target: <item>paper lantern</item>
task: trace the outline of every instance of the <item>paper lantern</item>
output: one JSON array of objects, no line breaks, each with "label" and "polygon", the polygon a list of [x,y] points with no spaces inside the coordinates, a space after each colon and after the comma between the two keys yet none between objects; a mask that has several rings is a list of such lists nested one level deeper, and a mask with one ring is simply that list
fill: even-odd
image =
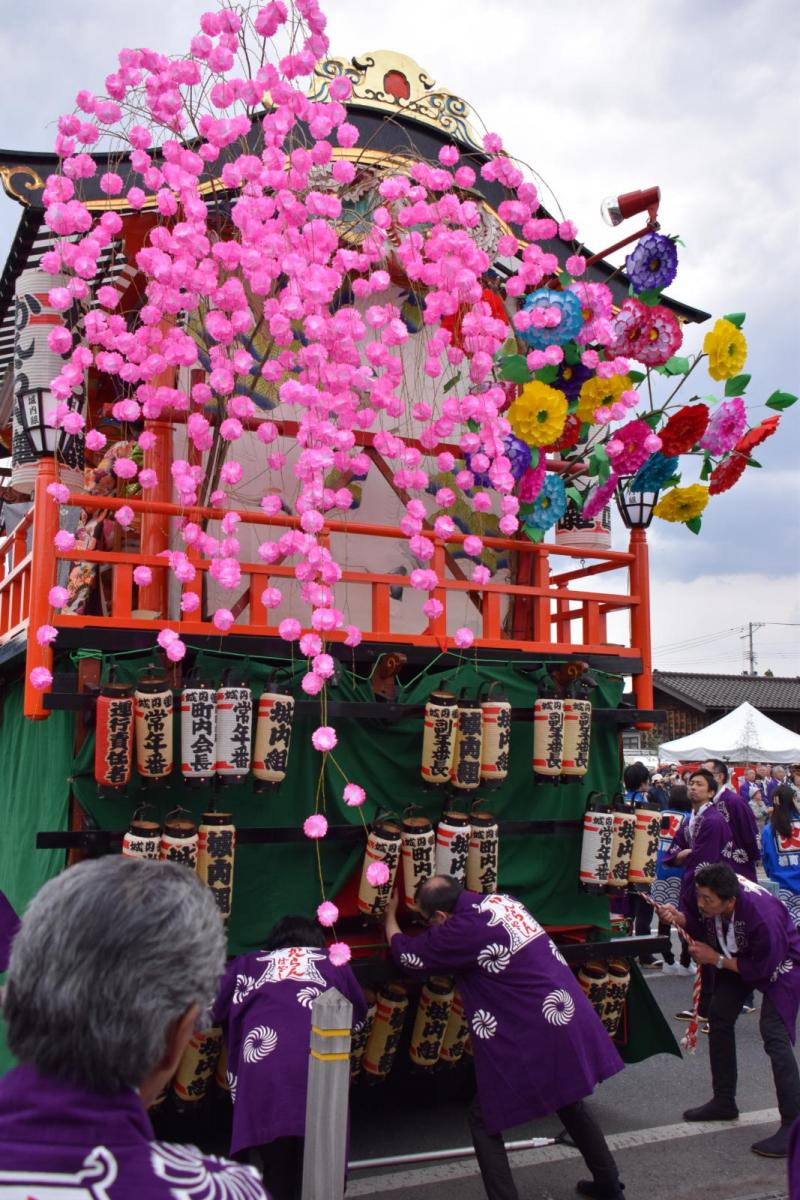
[{"label": "paper lantern", "polygon": [[140,776],[153,781],[166,778],[172,772],[173,760],[173,694],[163,673],[154,671],[143,675],[138,680],[134,696],[135,729],[137,769]]},{"label": "paper lantern", "polygon": [[624,889],[628,882],[628,875],[633,847],[636,819],[633,811],[624,803],[618,802],[613,813],[613,833],[608,878],[608,889]]},{"label": "paper lantern", "polygon": [[[393,889],[400,858],[402,835],[400,827],[390,820],[377,819],[368,836],[358,897],[358,909],[365,915],[378,918],[382,915]],[[372,885],[367,878],[368,867],[375,862],[384,862],[389,872],[389,877],[385,884]]]},{"label": "paper lantern", "polygon": [[592,703],[585,699],[577,699],[569,698],[564,701],[564,729],[562,765],[561,772],[562,776],[572,779],[580,779],[586,775],[589,765],[591,739]]},{"label": "paper lantern", "polygon": [[278,787],[285,777],[287,768],[294,714],[295,701],[291,695],[265,690],[259,698],[253,764],[253,772],[256,780],[273,787]]},{"label": "paper lantern", "polygon": [[173,1091],[180,1101],[194,1104],[206,1097],[212,1077],[215,1072],[223,1039],[222,1028],[213,1027],[208,1029],[194,1033],[182,1055],[173,1083]]},{"label": "paper lantern", "polygon": [[187,783],[200,784],[213,780],[215,773],[216,751],[216,727],[217,721],[215,688],[201,686],[185,687],[180,696],[181,750],[181,772]]},{"label": "paper lantern", "polygon": [[436,838],[430,820],[421,816],[407,816],[402,820],[402,860],[405,901],[406,906],[410,909],[416,909],[414,899],[418,886],[433,875],[436,850],[435,842]]},{"label": "paper lantern", "polygon": [[482,709],[479,701],[459,700],[457,704],[456,733],[450,775],[451,786],[460,791],[469,791],[477,788],[480,783],[482,740]]},{"label": "paper lantern", "polygon": [[437,1064],[445,1035],[454,991],[452,978],[435,975],[422,986],[409,1049],[411,1060],[417,1067],[432,1068]]},{"label": "paper lantern", "polygon": [[223,685],[216,693],[217,714],[215,771],[221,779],[231,781],[245,777],[251,768],[252,693],[249,687]]},{"label": "paper lantern", "polygon": [[481,702],[482,718],[482,735],[480,775],[481,783],[489,787],[499,786],[507,777],[509,766],[512,708],[510,702],[503,697],[492,698],[491,689],[489,697]]},{"label": "paper lantern", "polygon": [[635,829],[628,874],[628,884],[639,891],[649,891],[655,878],[658,847],[661,825],[661,814],[656,804],[644,804],[635,806]]},{"label": "paper lantern", "polygon": [[432,692],[425,706],[421,771],[422,778],[427,784],[441,785],[449,783],[454,754],[458,712],[458,708],[453,694],[448,692]]},{"label": "paper lantern", "polygon": [[392,1067],[405,1020],[409,1002],[405,989],[400,984],[390,983],[380,989],[377,998],[375,1014],[362,1061],[362,1070],[374,1080],[381,1080],[387,1077]]},{"label": "paper lantern", "polygon": [[552,781],[560,776],[562,770],[564,735],[564,701],[552,698],[540,698],[535,701],[533,719],[534,723],[533,742],[533,770],[536,776],[544,780]]},{"label": "paper lantern", "polygon": [[220,1050],[215,1071],[214,1080],[216,1086],[224,1093],[232,1094],[234,1080],[229,1068],[229,1063],[227,1046],[223,1038]]},{"label": "paper lantern", "polygon": [[129,828],[123,836],[122,847],[123,856],[152,859],[159,859],[161,855],[161,842],[162,832],[161,827],[157,822],[142,818],[138,815],[141,810],[137,810],[130,822]]},{"label": "paper lantern", "polygon": [[125,788],[130,781],[132,771],[134,727],[133,690],[130,685],[111,681],[102,685],[97,699],[94,773],[97,784],[104,789],[117,790]]},{"label": "paper lantern", "polygon": [[603,1020],[609,981],[609,976],[605,964],[598,960],[591,960],[581,964],[577,972],[577,980],[587,998],[592,1005],[601,1021]]},{"label": "paper lantern", "polygon": [[450,1007],[447,1023],[439,1054],[439,1061],[448,1066],[453,1066],[462,1059],[469,1036],[469,1025],[460,996],[456,990],[453,995]]},{"label": "paper lantern", "polygon": [[361,1072],[364,1054],[371,1031],[377,1007],[377,998],[375,992],[369,988],[364,988],[364,994],[367,1005],[367,1011],[365,1017],[358,1028],[352,1033],[350,1059],[350,1073],[351,1081],[356,1079]]},{"label": "paper lantern", "polygon": [[198,834],[194,823],[184,809],[178,808],[166,816],[160,847],[160,859],[180,863],[195,871],[197,866]]},{"label": "paper lantern", "polygon": [[611,549],[611,510],[608,504],[592,518],[584,518],[570,498],[563,517],[557,523],[555,533],[555,544],[561,546],[570,546],[591,551]]},{"label": "paper lantern", "polygon": [[630,983],[630,969],[628,963],[622,959],[609,959],[607,963],[608,979],[606,997],[603,1010],[602,1021],[609,1035],[613,1037],[616,1033],[623,1013]]},{"label": "paper lantern", "polygon": [[199,879],[210,888],[218,908],[224,920],[230,916],[232,901],[236,831],[229,813],[205,812],[198,830],[197,857],[197,871]]},{"label": "paper lantern", "polygon": [[437,826],[436,833],[436,850],[435,873],[452,876],[462,882],[465,880],[471,830],[470,818],[462,813],[445,811]]},{"label": "paper lantern", "polygon": [[590,795],[588,808],[584,816],[579,878],[582,889],[589,892],[596,891],[605,891],[608,880],[611,861],[613,840],[614,816],[608,808],[593,803]]},{"label": "paper lantern", "polygon": [[492,893],[497,890],[499,850],[499,829],[494,815],[488,812],[478,812],[471,815],[471,832],[467,859],[466,886],[469,891]]}]

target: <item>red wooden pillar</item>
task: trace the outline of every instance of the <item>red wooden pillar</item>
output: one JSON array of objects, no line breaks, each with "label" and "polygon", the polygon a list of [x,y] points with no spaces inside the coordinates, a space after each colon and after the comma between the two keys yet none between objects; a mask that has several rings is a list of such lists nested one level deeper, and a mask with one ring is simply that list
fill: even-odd
[{"label": "red wooden pillar", "polygon": [[40,646],[36,639],[36,630],[50,620],[49,592],[54,583],[56,563],[52,542],[59,528],[59,507],[47,493],[47,488],[56,478],[56,464],[52,457],[40,459],[34,492],[34,510],[29,625],[27,642],[24,705],[24,714],[28,719],[39,720],[45,719],[50,715],[43,705],[43,695],[30,685],[30,673],[36,667],[45,667],[52,672],[53,654],[51,646]]},{"label": "red wooden pillar", "polygon": [[[633,678],[633,688],[638,707],[652,710],[654,702],[653,694],[649,580],[649,557],[646,530],[642,528],[633,528],[630,532],[629,552],[634,556],[630,571],[630,590],[639,597],[639,602],[631,611],[631,640],[633,645],[639,649],[642,661],[642,672]],[[643,723],[636,728],[651,729],[653,724]]]}]

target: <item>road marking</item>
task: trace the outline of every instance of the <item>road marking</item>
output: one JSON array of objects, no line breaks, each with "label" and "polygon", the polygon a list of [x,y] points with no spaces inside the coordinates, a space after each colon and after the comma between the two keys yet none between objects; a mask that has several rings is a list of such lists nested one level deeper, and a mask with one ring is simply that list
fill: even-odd
[{"label": "road marking", "polygon": [[[357,1173],[348,1183],[346,1197],[375,1196],[479,1175],[478,1163],[472,1159],[360,1178]],[[744,1127],[778,1123],[780,1119],[777,1107],[740,1114],[738,1120],[729,1122],[686,1122],[614,1134],[607,1137],[608,1146],[615,1151],[713,1133]],[[559,1145],[535,1150],[514,1152],[511,1157],[512,1167],[521,1168],[582,1157],[577,1150],[566,1146]]]}]

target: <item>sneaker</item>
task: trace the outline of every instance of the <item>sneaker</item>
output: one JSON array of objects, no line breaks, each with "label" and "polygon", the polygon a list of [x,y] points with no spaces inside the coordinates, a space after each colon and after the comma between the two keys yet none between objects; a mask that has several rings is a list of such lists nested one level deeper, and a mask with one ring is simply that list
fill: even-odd
[{"label": "sneaker", "polygon": [[696,964],[693,963],[688,966],[678,965],[678,972],[684,976],[693,977],[696,973],[697,969]]},{"label": "sneaker", "polygon": [[710,1027],[709,1023],[705,1022],[699,1026],[699,1031],[707,1036],[710,1032]]},{"label": "sneaker", "polygon": [[647,971],[657,971],[661,970],[664,964],[660,961],[655,959],[648,962],[641,962],[640,965],[641,969]]},{"label": "sneaker", "polygon": [[743,1005],[740,1011],[742,1015],[751,1015],[756,1011],[756,1007],[751,1005]]},{"label": "sneaker", "polygon": [[690,1122],[719,1121],[729,1121],[738,1119],[739,1112],[734,1102],[720,1098],[715,1097],[706,1104],[684,1111],[683,1120]]},{"label": "sneaker", "polygon": [[791,1124],[784,1125],[782,1124],[776,1133],[751,1145],[751,1151],[761,1156],[771,1158],[784,1158],[787,1154]]},{"label": "sneaker", "polygon": [[[675,1019],[683,1021],[690,1022],[695,1019],[695,1014],[693,1010],[685,1009],[675,1014]],[[708,1019],[702,1014],[697,1014],[700,1021]]]},{"label": "sneaker", "polygon": [[662,974],[676,975],[681,973],[681,969],[679,965],[675,963],[664,963]]}]

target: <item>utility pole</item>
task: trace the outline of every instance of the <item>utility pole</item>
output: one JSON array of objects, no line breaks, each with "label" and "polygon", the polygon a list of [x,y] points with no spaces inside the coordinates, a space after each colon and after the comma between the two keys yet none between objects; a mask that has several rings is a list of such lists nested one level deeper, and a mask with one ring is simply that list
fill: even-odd
[{"label": "utility pole", "polygon": [[754,631],[763,627],[765,623],[761,622],[749,622],[747,627],[749,632],[741,637],[747,637],[749,647],[748,654],[749,670],[747,673],[752,676],[756,675],[755,664],[755,655],[753,637]]}]

